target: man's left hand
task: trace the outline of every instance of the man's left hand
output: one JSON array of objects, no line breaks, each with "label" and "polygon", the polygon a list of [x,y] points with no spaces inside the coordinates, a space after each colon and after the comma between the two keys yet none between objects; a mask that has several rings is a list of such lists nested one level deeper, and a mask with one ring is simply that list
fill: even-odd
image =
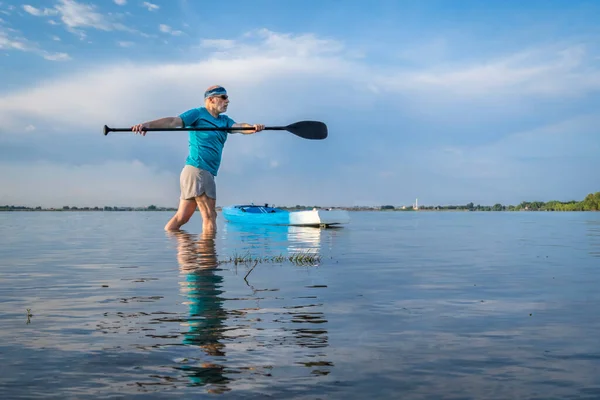
[{"label": "man's left hand", "polygon": [[252,126],[256,129],[254,129],[254,132],[258,132],[264,130],[265,126],[266,125],[260,124],[256,124]]}]

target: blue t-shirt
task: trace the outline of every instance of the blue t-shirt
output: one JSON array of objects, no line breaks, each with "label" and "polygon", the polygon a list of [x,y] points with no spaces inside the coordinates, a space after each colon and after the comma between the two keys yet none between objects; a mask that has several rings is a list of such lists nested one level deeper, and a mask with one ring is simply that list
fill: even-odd
[{"label": "blue t-shirt", "polygon": [[[189,131],[189,154],[186,160],[186,164],[205,170],[216,176],[220,165],[223,148],[228,136],[229,131]],[[205,107],[199,107],[187,111],[179,115],[182,120],[185,127],[215,127],[228,128],[235,124],[235,121],[227,116],[222,114],[215,118],[207,111]]]}]

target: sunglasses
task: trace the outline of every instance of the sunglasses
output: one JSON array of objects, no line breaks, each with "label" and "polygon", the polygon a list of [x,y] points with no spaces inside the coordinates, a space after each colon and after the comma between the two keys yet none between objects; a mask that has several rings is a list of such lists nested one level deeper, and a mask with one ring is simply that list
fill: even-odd
[{"label": "sunglasses", "polygon": [[220,98],[223,100],[227,100],[228,99],[228,95],[221,95],[217,96],[214,96]]}]

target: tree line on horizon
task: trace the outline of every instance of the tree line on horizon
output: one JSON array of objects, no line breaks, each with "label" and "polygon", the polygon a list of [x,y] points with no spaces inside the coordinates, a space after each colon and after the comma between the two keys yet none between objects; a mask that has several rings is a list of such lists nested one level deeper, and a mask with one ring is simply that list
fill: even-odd
[{"label": "tree line on horizon", "polygon": [[[474,211],[600,211],[600,191],[588,194],[583,200],[579,201],[573,200],[565,202],[554,200],[546,202],[538,201],[524,201],[517,205],[504,205],[497,203],[492,206],[482,205],[476,205],[472,202],[465,205],[429,206],[419,206],[419,210],[451,210]],[[117,207],[119,206],[89,207],[64,206],[61,208],[42,208],[41,206],[33,207],[8,205],[0,206],[0,211],[45,211],[49,210],[54,211],[176,211],[176,208],[170,207],[161,207],[153,205],[146,207]],[[390,205],[385,205],[380,207],[381,210],[413,211],[413,207],[399,208]],[[317,206],[304,207],[300,205],[296,205],[295,209],[313,208]],[[361,207],[348,207],[354,209]],[[280,207],[284,209],[289,207]]]},{"label": "tree line on horizon", "polygon": [[0,211],[176,211],[176,208],[170,207],[160,207],[153,205],[145,207],[130,207],[116,206],[90,207],[64,206],[60,208],[44,208],[40,206],[34,207],[9,205],[0,206]]},{"label": "tree line on horizon", "polygon": [[[554,200],[546,202],[538,201],[524,201],[517,205],[504,205],[497,203],[492,206],[486,205],[475,205],[471,202],[465,205],[429,206],[419,206],[419,210],[452,210],[475,211],[600,211],[600,192],[588,194],[583,201],[572,200],[565,202]],[[380,208],[384,210],[415,211],[412,207],[401,208],[397,208],[391,205],[385,205]]]}]

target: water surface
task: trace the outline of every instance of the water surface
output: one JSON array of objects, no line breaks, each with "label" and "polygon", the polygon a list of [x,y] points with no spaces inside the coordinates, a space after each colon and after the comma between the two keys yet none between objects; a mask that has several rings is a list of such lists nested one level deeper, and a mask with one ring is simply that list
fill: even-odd
[{"label": "water surface", "polygon": [[[181,234],[168,234],[161,230],[172,213],[151,212],[0,212],[0,391],[5,398],[196,398],[211,394],[224,398],[294,398],[537,399],[600,398],[600,290],[600,213],[456,212],[353,212],[351,225],[341,229],[236,226],[224,223],[219,215],[218,234],[213,238],[202,235],[200,218],[196,215]],[[302,253],[320,256],[315,262],[302,265],[275,257]],[[262,262],[233,263],[235,257],[247,257]]]}]

